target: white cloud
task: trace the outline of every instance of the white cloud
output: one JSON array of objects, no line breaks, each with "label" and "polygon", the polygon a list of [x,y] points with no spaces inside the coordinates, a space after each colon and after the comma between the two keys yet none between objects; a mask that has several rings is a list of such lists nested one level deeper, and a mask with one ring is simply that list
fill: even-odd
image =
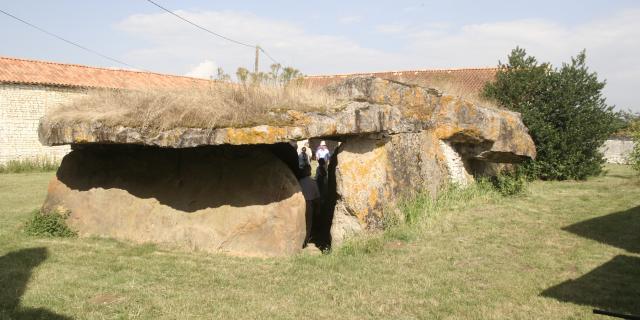
[{"label": "white cloud", "polygon": [[351,15],[349,16],[344,16],[340,18],[339,17],[339,22],[343,24],[349,24],[361,22],[363,20],[362,16],[356,15]]},{"label": "white cloud", "polygon": [[[208,11],[204,12],[176,11],[182,16],[209,29],[233,39],[250,44],[259,44],[280,63],[296,67],[306,74],[329,73],[374,70],[381,61],[393,60],[391,55],[375,49],[366,48],[345,37],[313,34],[309,34],[299,27],[289,23],[262,18],[250,13],[226,11]],[[217,38],[182,21],[168,14],[143,14],[133,15],[118,24],[118,28],[141,39],[140,42],[147,43],[144,47],[128,52],[128,60],[158,71],[184,74],[197,61],[212,59],[229,73],[234,74],[237,67],[253,68],[255,50]],[[261,69],[267,70],[272,61],[261,54]]]},{"label": "white cloud", "polygon": [[400,24],[381,24],[383,25],[378,25],[375,27],[376,31],[382,34],[398,34],[403,32],[408,28],[404,25]]},{"label": "white cloud", "polygon": [[640,10],[633,10],[614,15],[607,18],[575,26],[567,26],[546,20],[521,20],[465,25],[458,29],[447,29],[436,32],[431,29],[415,30],[404,37],[407,42],[406,52],[418,53],[423,52],[424,59],[428,59],[429,63],[438,66],[484,66],[495,65],[499,57],[504,61],[509,51],[519,45],[542,61],[549,61],[558,66],[583,49],[587,49],[587,62],[591,69],[597,71],[601,79],[607,78],[608,84],[604,91],[610,102],[624,108],[633,107],[640,111],[640,100],[632,93],[640,84],[640,65],[636,62],[640,52],[640,16]]},{"label": "white cloud", "polygon": [[[622,107],[633,107],[640,111],[640,102],[633,92],[640,86],[640,64],[636,63],[640,50],[640,10],[629,10],[596,21],[570,26],[547,20],[536,19],[522,20],[507,20],[457,26],[435,22],[417,27],[410,22],[373,26],[379,33],[385,33],[379,40],[367,39],[380,45],[375,48],[366,47],[347,37],[309,33],[297,25],[261,17],[248,13],[225,11],[208,11],[204,12],[178,11],[178,13],[195,22],[231,38],[252,44],[259,42],[278,62],[296,67],[306,74],[324,74],[384,70],[492,66],[497,64],[498,59],[504,60],[511,49],[520,46],[542,61],[549,61],[557,65],[583,49],[587,49],[588,64],[608,81],[606,92],[610,102]],[[139,49],[129,53],[128,60],[152,70],[183,74],[189,72],[197,62],[212,60],[232,75],[239,65],[252,69],[255,50],[216,38],[165,13],[130,16],[119,24],[119,28],[139,38],[144,45]],[[262,55],[262,69],[267,71],[270,61]],[[379,41],[388,41],[387,46]]]},{"label": "white cloud", "polygon": [[205,60],[194,67],[185,74],[186,76],[200,78],[209,79],[215,76],[217,70],[217,66],[214,61],[209,60]]}]

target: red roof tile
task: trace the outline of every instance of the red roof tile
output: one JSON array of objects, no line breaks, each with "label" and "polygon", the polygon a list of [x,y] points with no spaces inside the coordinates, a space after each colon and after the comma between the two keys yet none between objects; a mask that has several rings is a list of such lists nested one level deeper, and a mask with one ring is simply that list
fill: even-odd
[{"label": "red roof tile", "polygon": [[209,80],[147,72],[100,68],[78,65],[3,57],[0,57],[0,83],[9,83],[32,84],[79,87],[100,88],[135,89],[170,89],[192,87],[199,87],[210,84]]}]

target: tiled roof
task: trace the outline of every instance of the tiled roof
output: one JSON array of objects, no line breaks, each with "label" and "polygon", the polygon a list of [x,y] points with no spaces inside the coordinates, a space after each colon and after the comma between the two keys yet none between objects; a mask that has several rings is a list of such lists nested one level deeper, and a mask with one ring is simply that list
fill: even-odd
[{"label": "tiled roof", "polygon": [[68,64],[31,60],[4,57],[0,57],[0,83],[10,83],[33,84],[63,86],[97,88],[140,89],[169,89],[204,86],[211,83],[211,81],[202,79],[146,72],[91,67],[82,65]]},{"label": "tiled roof", "polygon": [[336,75],[329,75],[309,76],[305,78],[305,82],[312,87],[323,87],[340,81],[350,77],[361,76],[372,76],[425,86],[445,86],[449,85],[456,86],[458,90],[463,90],[471,94],[475,94],[480,93],[486,83],[494,80],[498,68],[491,67],[485,68],[447,69],[423,70],[395,71],[366,73],[360,73]]}]

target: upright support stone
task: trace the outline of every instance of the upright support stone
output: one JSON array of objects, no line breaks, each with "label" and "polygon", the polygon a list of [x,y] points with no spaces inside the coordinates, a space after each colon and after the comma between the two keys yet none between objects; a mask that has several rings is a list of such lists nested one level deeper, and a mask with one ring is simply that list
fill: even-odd
[{"label": "upright support stone", "polygon": [[142,243],[151,242],[196,250],[254,256],[279,256],[295,254],[301,250],[305,234],[305,203],[296,178],[289,168],[265,148],[231,147],[209,147],[189,149],[163,149],[152,147],[100,145],[77,148],[65,157],[55,178],[51,181],[44,207],[45,212],[58,211],[70,212],[69,225],[81,235],[103,236]]}]

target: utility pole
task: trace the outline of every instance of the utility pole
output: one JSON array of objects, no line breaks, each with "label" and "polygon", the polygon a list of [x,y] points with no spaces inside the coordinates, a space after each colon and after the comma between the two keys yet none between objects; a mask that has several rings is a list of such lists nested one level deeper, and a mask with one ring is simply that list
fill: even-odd
[{"label": "utility pole", "polygon": [[257,75],[259,68],[259,54],[260,46],[258,45],[256,45],[255,50],[256,48],[255,54],[255,58],[254,73],[256,73]]}]

